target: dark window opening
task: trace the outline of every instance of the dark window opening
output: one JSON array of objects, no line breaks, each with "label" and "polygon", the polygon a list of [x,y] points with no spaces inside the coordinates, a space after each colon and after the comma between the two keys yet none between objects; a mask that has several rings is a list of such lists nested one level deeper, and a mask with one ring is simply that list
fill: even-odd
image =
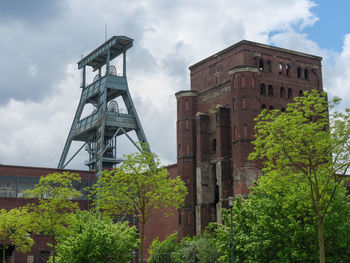
[{"label": "dark window opening", "polygon": [[278,68],[279,75],[280,74],[284,73],[283,72],[283,67],[282,63],[279,63]]},{"label": "dark window opening", "polygon": [[261,95],[266,95],[266,89],[265,84],[261,84]]},{"label": "dark window opening", "polygon": [[280,90],[280,97],[283,98],[285,97],[285,91],[284,87],[281,87]]},{"label": "dark window opening", "polygon": [[286,76],[289,76],[290,72],[290,65],[288,64],[284,67],[286,67]]},{"label": "dark window opening", "polygon": [[291,98],[292,96],[292,89],[290,88],[288,88],[288,98]]},{"label": "dark window opening", "polygon": [[309,79],[308,71],[309,70],[305,68],[304,71],[304,77],[305,79]]},{"label": "dark window opening", "polygon": [[264,63],[263,59],[259,59],[259,70],[262,71],[264,70]]},{"label": "dark window opening", "polygon": [[272,85],[269,85],[268,88],[268,94],[269,96],[273,96],[273,89]]},{"label": "dark window opening", "polygon": [[272,64],[270,60],[267,61],[267,66],[268,72],[270,72],[271,74],[272,70]]},{"label": "dark window opening", "polygon": [[216,143],[216,139],[215,137],[212,141],[212,151],[216,151],[217,141]]},{"label": "dark window opening", "polygon": [[299,90],[299,97],[303,96],[303,91],[301,90]]},{"label": "dark window opening", "polygon": [[262,104],[261,107],[261,109],[266,109],[267,108],[265,104]]},{"label": "dark window opening", "polygon": [[302,71],[301,67],[298,67],[297,70],[297,77],[299,78],[303,77],[300,75],[302,75]]}]

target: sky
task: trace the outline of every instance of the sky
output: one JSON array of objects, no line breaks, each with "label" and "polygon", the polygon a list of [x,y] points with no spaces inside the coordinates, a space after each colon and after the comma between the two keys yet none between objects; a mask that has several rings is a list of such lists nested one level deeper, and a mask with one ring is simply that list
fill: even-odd
[{"label": "sky", "polygon": [[[322,0],[318,1],[304,0],[222,0],[218,1],[206,0],[135,0],[131,1],[113,0],[35,0],[31,1],[11,0],[0,0],[0,164],[46,167],[57,167],[79,101],[81,76],[76,64],[79,60],[105,41],[105,28],[107,24],[107,38],[117,35],[124,35],[134,39],[134,45],[127,53],[127,72],[129,89],[147,138],[153,152],[157,153],[164,165],[176,163],[176,92],[189,89],[189,66],[243,39],[322,56],[323,84],[330,97],[338,96],[343,99],[342,105],[350,105],[350,15],[350,0]],[[83,151],[66,167],[73,169],[87,169],[83,163],[89,156]],[[134,151],[125,141],[121,140],[120,154]],[[70,157],[81,144],[77,142],[71,146]],[[88,82],[93,80],[93,75],[89,71]],[[83,114],[89,114],[87,107]]]}]

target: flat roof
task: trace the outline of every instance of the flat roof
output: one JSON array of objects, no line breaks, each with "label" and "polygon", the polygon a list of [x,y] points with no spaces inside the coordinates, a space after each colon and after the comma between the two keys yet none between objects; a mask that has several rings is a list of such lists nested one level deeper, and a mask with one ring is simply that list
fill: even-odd
[{"label": "flat roof", "polygon": [[78,62],[78,69],[80,69],[86,65],[91,66],[96,70],[106,64],[107,54],[108,48],[110,51],[110,60],[112,60],[121,54],[125,51],[133,46],[133,39],[129,38],[125,36],[113,36],[108,40]]},{"label": "flat roof", "polygon": [[320,60],[322,60],[322,57],[308,54],[283,48],[268,45],[250,41],[246,40],[242,40],[238,42],[204,59],[194,64],[189,67],[190,70],[214,58],[231,50],[245,44],[258,47],[265,48],[278,51],[297,55],[301,56],[315,59]]}]

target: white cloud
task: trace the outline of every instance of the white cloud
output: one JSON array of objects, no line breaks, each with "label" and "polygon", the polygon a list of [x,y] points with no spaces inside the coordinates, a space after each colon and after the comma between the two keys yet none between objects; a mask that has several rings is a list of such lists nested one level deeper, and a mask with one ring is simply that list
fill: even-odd
[{"label": "white cloud", "polygon": [[[7,82],[0,82],[0,91],[3,98],[13,98],[0,106],[0,163],[55,167],[59,160],[80,96],[80,73],[74,63],[79,60],[82,53],[86,55],[104,41],[104,25],[108,23],[108,38],[112,35],[125,35],[135,39],[134,46],[128,53],[128,63],[127,67],[129,87],[146,134],[153,151],[159,154],[164,163],[176,162],[176,137],[175,132],[176,110],[175,91],[189,89],[189,75],[188,66],[244,38],[250,40],[277,45],[325,57],[324,70],[325,87],[332,94],[343,94],[349,83],[349,70],[350,36],[345,37],[343,52],[339,54],[323,49],[308,39],[307,35],[300,34],[300,29],[314,24],[318,19],[311,11],[314,3],[307,0],[282,1],[276,0],[209,1],[164,1],[160,0],[146,1],[119,1],[101,0],[97,1],[69,0],[59,16],[38,27],[16,21],[0,24],[0,33],[8,37],[0,45],[9,54],[16,54],[16,61],[9,55],[4,62],[0,63],[0,70],[5,70]],[[16,70],[21,61],[24,65],[28,76],[37,81],[31,83],[30,78],[21,80],[21,74],[17,74]],[[87,156],[83,151],[70,167],[83,168],[83,161]],[[24,88],[28,82],[29,88]]]}]

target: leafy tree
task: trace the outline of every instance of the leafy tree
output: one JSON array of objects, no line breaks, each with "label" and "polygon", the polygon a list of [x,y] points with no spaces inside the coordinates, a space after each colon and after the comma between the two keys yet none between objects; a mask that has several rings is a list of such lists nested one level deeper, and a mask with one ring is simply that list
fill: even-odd
[{"label": "leafy tree", "polygon": [[263,159],[265,173],[272,172],[288,177],[293,181],[307,184],[307,190],[308,197],[312,204],[313,213],[317,226],[320,262],[325,262],[324,237],[324,221],[337,191],[350,165],[350,109],[346,109],[343,113],[333,112],[333,107],[338,104],[339,98],[328,103],[325,92],[312,91],[294,99],[294,103],[288,105],[285,113],[278,110],[264,111],[256,119],[257,123],[256,128],[257,132],[256,139],[253,143],[256,151],[249,156],[250,160]]},{"label": "leafy tree", "polygon": [[102,219],[99,215],[84,210],[83,212],[77,213],[75,221],[69,225],[70,235],[60,238],[57,247],[56,263],[74,263],[87,262],[102,263],[106,262],[115,263],[126,263],[133,258],[132,250],[137,249],[139,242],[137,238],[137,231],[135,227],[130,227],[127,222],[119,222],[115,224],[111,219],[107,218]]},{"label": "leafy tree", "polygon": [[33,240],[30,236],[30,232],[32,231],[32,226],[30,216],[25,208],[15,208],[8,211],[4,209],[0,209],[0,241],[2,244],[2,256],[3,254],[2,262],[6,263],[5,252],[8,244],[15,245],[16,249],[22,252],[28,252],[31,248],[33,244]]},{"label": "leafy tree", "polygon": [[142,262],[143,258],[143,252],[145,225],[151,216],[158,212],[168,215],[175,209],[181,206],[187,193],[187,189],[183,181],[178,176],[175,180],[170,178],[167,171],[164,167],[160,167],[160,163],[156,155],[148,151],[148,145],[142,145],[142,152],[139,152],[125,156],[123,164],[116,169],[111,171],[103,171],[101,177],[93,188],[92,193],[97,197],[94,203],[97,207],[106,213],[119,216],[125,213],[136,217],[139,223],[140,229],[139,261]]},{"label": "leafy tree", "polygon": [[53,262],[55,262],[55,253],[57,240],[68,233],[67,226],[67,222],[70,222],[75,219],[73,214],[78,207],[77,203],[72,201],[73,198],[78,198],[81,194],[78,190],[74,189],[73,184],[74,181],[78,182],[82,181],[79,175],[74,173],[63,172],[61,173],[53,173],[41,177],[38,184],[31,190],[24,191],[25,197],[35,198],[39,199],[38,204],[32,204],[31,208],[33,216],[37,228],[35,232],[40,232],[50,237],[52,242],[49,246],[51,246],[53,250]]},{"label": "leafy tree", "polygon": [[172,262],[174,263],[179,262],[176,255],[178,252],[179,246],[180,248],[178,241],[177,243],[178,233],[176,232],[172,234],[168,236],[167,236],[161,243],[157,237],[152,243],[149,249],[149,252],[150,256],[147,261],[149,263],[167,263]]},{"label": "leafy tree", "polygon": [[[277,174],[268,174],[259,178],[257,185],[251,188],[251,192],[248,199],[236,199],[235,205],[233,209],[233,222],[235,253],[235,261],[240,262],[317,262],[319,258],[317,236],[317,227],[312,205],[309,199],[308,187],[307,183],[299,183],[291,180],[287,177],[282,177]],[[350,215],[350,205],[347,200],[345,187],[339,187],[335,194],[327,216],[324,222],[324,229],[327,261],[332,262],[350,262],[350,223],[348,219]],[[224,210],[224,225],[210,224],[211,229],[215,226],[215,241],[220,257],[218,263],[230,262],[230,221],[229,210]]]}]

